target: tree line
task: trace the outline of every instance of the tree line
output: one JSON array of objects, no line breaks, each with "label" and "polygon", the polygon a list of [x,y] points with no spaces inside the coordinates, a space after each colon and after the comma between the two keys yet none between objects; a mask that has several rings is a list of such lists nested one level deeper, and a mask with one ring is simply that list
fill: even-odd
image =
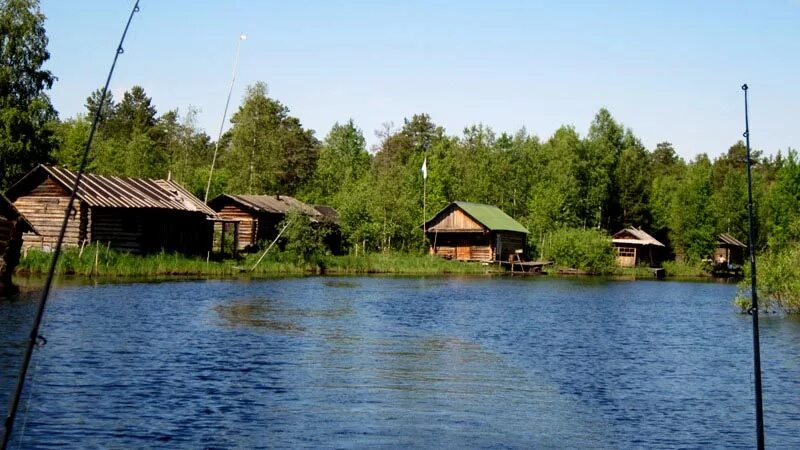
[{"label": "tree line", "polygon": [[[421,223],[453,200],[495,204],[528,228],[532,253],[540,252],[550,233],[566,229],[592,229],[610,233],[629,226],[642,228],[666,244],[675,256],[691,261],[710,256],[717,234],[726,232],[747,242],[745,148],[740,140],[715,159],[701,154],[688,161],[680,157],[668,141],[649,149],[605,108],[598,111],[585,134],[565,124],[544,140],[524,130],[500,133],[481,123],[466,127],[459,135],[449,134],[426,113],[415,114],[396,127],[388,124],[378,131],[379,143],[368,150],[363,132],[352,119],[336,123],[321,140],[278,100],[270,97],[266,84],[250,85],[218,144],[197,126],[195,108],[158,112],[142,86],[133,86],[120,98],[106,97],[87,170],[99,174],[156,178],[172,177],[202,199],[215,146],[219,145],[219,162],[212,178],[210,198],[220,193],[287,194],[311,203],[333,206],[339,213],[343,236],[350,246],[373,251],[393,250],[418,251],[425,248]],[[88,93],[84,113],[60,120],[46,93],[57,78],[41,66],[49,57],[41,13],[35,0],[5,0],[0,3],[0,110],[0,188],[5,189],[38,163],[52,163],[76,170],[95,114],[100,106],[100,90]],[[754,152],[754,181],[758,248],[778,251],[798,242],[800,235],[800,164],[796,151],[770,155]],[[423,210],[423,160],[427,164],[426,204]]]}]

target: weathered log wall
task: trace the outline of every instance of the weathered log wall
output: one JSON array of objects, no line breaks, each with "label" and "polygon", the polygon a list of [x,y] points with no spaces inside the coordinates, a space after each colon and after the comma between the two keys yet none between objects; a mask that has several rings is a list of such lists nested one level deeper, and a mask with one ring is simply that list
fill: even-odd
[{"label": "weathered log wall", "polygon": [[[21,197],[15,201],[14,205],[21,214],[27,218],[38,232],[38,236],[32,233],[24,233],[24,247],[50,250],[55,247],[62,224],[68,201],[68,196],[55,196],[34,195]],[[91,238],[87,232],[89,220],[88,208],[77,199],[73,205],[69,223],[63,241],[64,246],[78,246],[82,240]]]},{"label": "weathered log wall", "polygon": [[239,250],[243,250],[256,244],[257,242],[256,238],[258,230],[258,219],[251,213],[235,205],[225,205],[217,214],[224,219],[240,220],[238,242]]}]

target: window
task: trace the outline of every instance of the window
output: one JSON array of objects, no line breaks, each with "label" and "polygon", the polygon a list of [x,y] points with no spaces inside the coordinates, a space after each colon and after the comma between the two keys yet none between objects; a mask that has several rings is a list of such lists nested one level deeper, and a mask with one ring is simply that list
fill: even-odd
[{"label": "window", "polygon": [[619,248],[616,248],[618,256],[625,257],[634,257],[636,252],[636,248],[621,247],[617,247]]}]

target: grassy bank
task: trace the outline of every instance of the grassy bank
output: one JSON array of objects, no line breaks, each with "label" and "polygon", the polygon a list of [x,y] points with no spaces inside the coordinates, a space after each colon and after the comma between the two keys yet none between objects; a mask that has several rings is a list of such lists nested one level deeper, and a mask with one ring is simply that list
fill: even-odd
[{"label": "grassy bank", "polygon": [[[252,253],[241,258],[218,261],[187,257],[169,253],[164,253],[142,256],[89,246],[82,253],[76,248],[65,249],[59,259],[56,274],[62,275],[117,277],[210,276],[214,277],[235,276],[248,273],[256,275],[299,275],[313,273],[344,274],[412,274],[416,275],[457,274],[482,274],[497,268],[476,263],[463,263],[422,255],[399,254],[401,253],[334,256],[327,255],[319,258],[313,263],[300,262],[294,255],[277,252],[270,254],[260,262],[254,271],[250,271],[260,255]],[[31,249],[23,256],[16,273],[37,275],[46,273],[49,268],[52,254]]]},{"label": "grassy bank", "polygon": [[[89,246],[82,253],[76,247],[63,250],[57,269],[57,275],[112,277],[161,277],[184,276],[223,277],[252,274],[269,276],[280,275],[328,274],[347,275],[369,274],[430,275],[505,273],[496,265],[487,265],[446,260],[426,255],[399,253],[372,253],[365,255],[319,256],[312,263],[300,261],[296,255],[286,252],[274,252],[267,255],[258,265],[254,271],[250,270],[259,258],[260,254],[248,254],[238,259],[228,259],[219,261],[188,257],[170,253],[161,253],[143,256]],[[21,259],[16,273],[22,274],[41,275],[47,272],[53,254],[30,249]],[[579,273],[628,277],[647,279],[653,277],[652,271],[647,267],[621,268],[611,264],[594,268],[594,272],[578,270]],[[668,278],[706,278],[711,275],[701,266],[666,261],[663,265]],[[558,275],[558,267],[550,267],[545,270],[551,275]]]}]

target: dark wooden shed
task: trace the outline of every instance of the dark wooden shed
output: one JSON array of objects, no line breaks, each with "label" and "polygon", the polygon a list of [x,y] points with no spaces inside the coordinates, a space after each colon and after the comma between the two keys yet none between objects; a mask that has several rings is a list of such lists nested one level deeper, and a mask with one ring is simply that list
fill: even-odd
[{"label": "dark wooden shed", "polygon": [[[138,253],[149,253],[161,250],[196,255],[206,255],[212,246],[213,221],[217,217],[215,212],[174,181],[158,179],[140,179],[89,174],[85,173],[74,204],[64,241],[64,246],[78,246],[82,243],[98,242],[113,249]],[[7,191],[6,195],[39,232],[38,236],[25,234],[25,246],[49,250],[55,246],[65,211],[77,173],[59,167],[40,165],[27,174]]]},{"label": "dark wooden shed", "polygon": [[527,247],[528,230],[518,222],[497,207],[483,204],[458,201],[450,204],[425,223],[424,227],[430,246],[429,253],[450,259],[486,261],[507,261],[509,257],[519,251],[524,252]]},{"label": "dark wooden shed", "polygon": [[716,247],[714,251],[714,261],[715,265],[726,265],[733,264],[741,266],[744,262],[745,257],[748,247],[746,245],[729,234],[723,233],[717,237]]},{"label": "dark wooden shed", "polygon": [[612,243],[616,253],[618,265],[622,267],[635,267],[641,263],[645,263],[651,267],[657,267],[661,262],[663,255],[664,245],[643,230],[635,228],[626,228],[616,233],[612,236]]},{"label": "dark wooden shed", "polygon": [[238,246],[241,251],[253,248],[261,241],[272,240],[279,234],[278,224],[283,221],[290,210],[296,210],[311,217],[313,221],[325,220],[323,214],[313,207],[292,197],[284,195],[244,195],[222,194],[209,201],[208,206],[224,219],[239,220]]},{"label": "dark wooden shed", "polygon": [[344,252],[343,238],[339,221],[339,214],[334,208],[324,205],[314,205],[314,207],[321,215],[321,222],[327,225],[330,230],[325,239],[325,245],[333,254],[338,255]]},{"label": "dark wooden shed", "polygon": [[19,262],[24,233],[36,233],[34,227],[26,220],[6,197],[0,194],[0,296],[12,290],[11,278],[15,268]]}]

